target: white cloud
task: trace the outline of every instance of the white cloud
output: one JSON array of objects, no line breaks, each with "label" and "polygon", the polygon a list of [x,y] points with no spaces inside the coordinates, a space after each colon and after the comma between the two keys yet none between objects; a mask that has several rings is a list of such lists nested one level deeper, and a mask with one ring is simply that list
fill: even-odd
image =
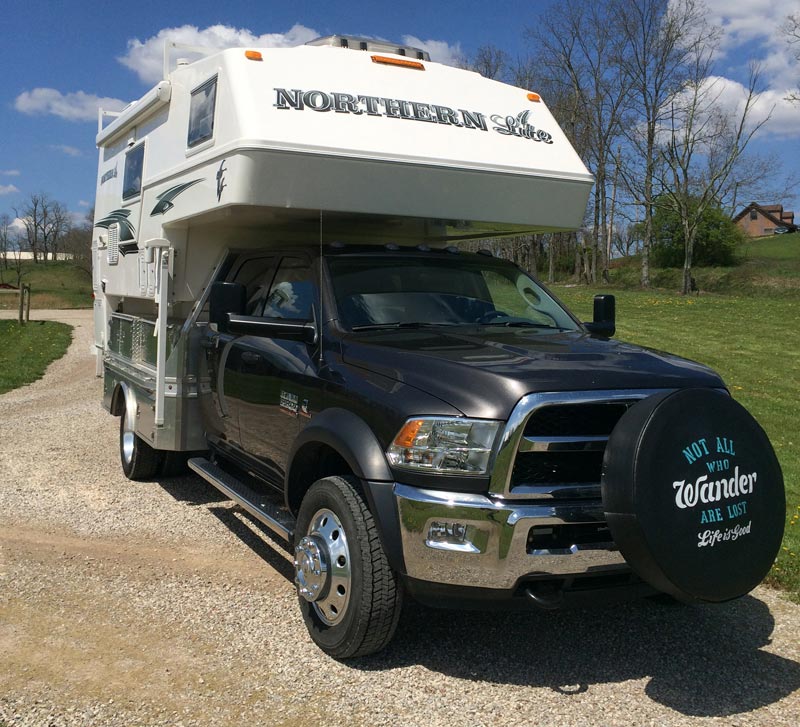
[{"label": "white cloud", "polygon": [[[161,80],[163,73],[163,59],[164,43],[168,41],[189,45],[207,47],[214,50],[233,47],[291,47],[301,45],[320,36],[317,31],[300,24],[296,24],[285,33],[273,33],[258,35],[245,28],[239,29],[224,25],[216,25],[201,29],[191,25],[162,29],[155,35],[144,40],[132,39],[128,41],[127,52],[116,60],[136,73],[144,83],[153,84]],[[402,37],[404,43],[427,50],[434,61],[455,65],[462,55],[460,44],[451,45],[444,41],[424,40],[407,35]],[[176,50],[172,51],[172,58],[182,55],[192,56],[191,52]]]},{"label": "white cloud", "polygon": [[[757,131],[756,136],[771,135],[781,139],[800,138],[800,109],[785,100],[786,91],[769,89],[758,95],[748,113],[748,126],[752,128],[769,117],[765,124]],[[748,90],[743,84],[735,80],[719,76],[710,76],[704,80],[704,91],[707,95],[707,103],[717,111],[721,111],[732,119],[740,118],[747,100]]]},{"label": "white cloud", "polygon": [[[135,72],[144,83],[153,84],[162,79],[163,71],[163,53],[165,40],[190,45],[207,47],[213,50],[234,47],[289,47],[301,45],[319,36],[318,32],[300,24],[296,24],[285,33],[277,33],[256,35],[247,29],[239,29],[223,25],[215,25],[203,29],[190,25],[162,29],[155,35],[143,41],[132,39],[128,41],[127,52],[116,60]],[[171,56],[190,54],[177,50]]]},{"label": "white cloud", "polygon": [[711,23],[723,31],[723,48],[733,48],[753,40],[762,41],[769,38],[779,39],[780,35],[779,29],[788,15],[798,11],[797,0],[706,0],[705,4],[708,9]]},{"label": "white cloud", "polygon": [[[787,91],[773,89],[769,89],[760,94],[753,108],[753,119],[760,119],[770,115],[769,119],[759,132],[765,134],[774,136],[780,139],[800,139],[800,109],[786,100]],[[733,87],[729,93],[732,98],[738,94],[736,101],[736,108],[741,109],[746,97],[746,89],[740,84],[729,80],[728,83]]]},{"label": "white cloud", "polygon": [[0,196],[17,193],[20,191],[15,185],[11,184],[12,185],[0,185]]},{"label": "white cloud", "polygon": [[0,170],[0,175],[5,176],[20,176],[20,171],[16,169],[11,169],[9,170]]},{"label": "white cloud", "polygon": [[77,157],[82,155],[81,150],[75,147],[67,145],[50,145],[50,148],[61,152],[68,156]]},{"label": "white cloud", "polygon": [[110,110],[121,110],[127,104],[119,99],[107,97],[101,97],[81,91],[64,94],[54,88],[36,88],[31,91],[25,91],[16,98],[14,105],[17,111],[31,115],[51,114],[70,121],[96,121],[99,107]]},{"label": "white cloud", "polygon": [[708,79],[708,84],[714,84],[714,93],[720,93],[716,103],[732,114],[740,113],[747,95],[745,87],[737,81],[723,76],[742,77],[744,67],[752,63],[757,64],[765,90],[760,96],[753,110],[753,118],[762,118],[771,113],[771,118],[758,134],[785,139],[800,138],[800,109],[785,100],[787,95],[797,88],[800,67],[781,31],[788,15],[798,11],[798,0],[706,0],[710,24],[722,31],[718,75]]},{"label": "white cloud", "polygon": [[725,59],[736,63],[759,62],[765,80],[773,90],[788,89],[797,86],[798,64],[782,30],[788,15],[798,12],[798,0],[706,0],[711,25],[722,30],[721,49]]},{"label": "white cloud", "polygon": [[81,207],[86,208],[90,207],[90,202],[85,200],[79,200],[78,205]]},{"label": "white cloud", "polygon": [[422,40],[414,36],[408,35],[404,35],[402,39],[405,44],[411,46],[421,48],[429,53],[432,61],[453,66],[457,66],[464,56],[459,43],[452,45],[445,41],[433,40]]}]

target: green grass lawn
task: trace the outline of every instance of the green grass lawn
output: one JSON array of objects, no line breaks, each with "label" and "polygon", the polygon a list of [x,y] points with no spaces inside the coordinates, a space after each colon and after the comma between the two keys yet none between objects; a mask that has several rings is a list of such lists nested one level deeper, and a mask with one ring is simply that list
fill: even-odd
[{"label": "green grass lawn", "polygon": [[[788,590],[800,601],[800,454],[800,427],[797,422],[800,403],[800,294],[779,296],[731,295],[682,296],[674,293],[624,290],[612,290],[617,298],[617,338],[680,355],[709,365],[721,374],[734,397],[752,413],[769,435],[782,467],[786,486],[787,518],[783,547],[768,579],[770,583]],[[593,294],[604,291],[600,288],[553,286],[554,292],[583,320],[591,320]]]},{"label": "green grass lawn", "polygon": [[62,323],[38,321],[32,321],[20,327],[17,321],[1,320],[0,325],[0,394],[29,383],[41,378],[49,364],[64,355],[71,341],[72,327]]},{"label": "green grass lawn", "polygon": [[[89,308],[93,306],[91,277],[84,271],[79,269],[67,261],[53,261],[35,264],[31,261],[22,263],[23,271],[22,283],[31,284],[31,307],[37,309],[58,309]],[[0,296],[0,309],[16,309],[18,305],[18,297],[14,291],[4,291]],[[16,285],[16,274],[10,270],[3,270],[2,281]]]},{"label": "green grass lawn", "polygon": [[[694,268],[693,275],[701,291],[728,294],[750,294],[762,297],[769,296],[800,295],[800,232],[756,238],[739,247],[737,253],[740,264],[730,267],[716,267]],[[610,288],[639,288],[641,260],[637,255],[612,262]],[[653,288],[677,291],[682,289],[682,268],[651,268],[651,284]]]}]

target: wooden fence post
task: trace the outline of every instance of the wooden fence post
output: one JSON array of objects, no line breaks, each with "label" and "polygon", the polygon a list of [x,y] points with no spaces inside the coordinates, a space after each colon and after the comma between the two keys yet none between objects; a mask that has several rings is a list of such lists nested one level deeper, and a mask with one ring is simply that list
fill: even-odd
[{"label": "wooden fence post", "polygon": [[18,321],[20,325],[24,325],[24,323],[29,322],[30,310],[31,286],[24,283],[20,285],[19,292],[19,300]]}]

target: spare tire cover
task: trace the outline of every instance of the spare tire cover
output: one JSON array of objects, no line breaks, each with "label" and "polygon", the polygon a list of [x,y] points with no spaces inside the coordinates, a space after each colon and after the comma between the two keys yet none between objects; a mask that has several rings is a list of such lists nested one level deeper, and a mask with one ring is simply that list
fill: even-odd
[{"label": "spare tire cover", "polygon": [[685,389],[652,396],[634,405],[619,421],[609,439],[604,456],[602,482],[603,505],[612,536],[633,570],[651,585],[682,600],[719,602],[741,596],[753,589],[767,574],[779,549],[785,522],[785,497],[780,466],[765,432],[748,412],[724,392],[708,389]]}]

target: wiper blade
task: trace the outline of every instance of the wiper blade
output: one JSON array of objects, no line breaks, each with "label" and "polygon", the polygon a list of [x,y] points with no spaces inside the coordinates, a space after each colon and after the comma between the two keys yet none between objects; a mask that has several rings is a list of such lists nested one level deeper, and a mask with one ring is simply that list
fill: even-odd
[{"label": "wiper blade", "polygon": [[563,331],[568,329],[562,327],[522,320],[514,320],[510,321],[493,321],[487,322],[481,325],[492,326],[515,327],[529,327],[552,330]]},{"label": "wiper blade", "polygon": [[407,328],[414,329],[428,327],[453,326],[459,324],[448,322],[403,322],[398,321],[394,322],[357,325],[350,328],[353,332],[370,330],[393,329]]}]

